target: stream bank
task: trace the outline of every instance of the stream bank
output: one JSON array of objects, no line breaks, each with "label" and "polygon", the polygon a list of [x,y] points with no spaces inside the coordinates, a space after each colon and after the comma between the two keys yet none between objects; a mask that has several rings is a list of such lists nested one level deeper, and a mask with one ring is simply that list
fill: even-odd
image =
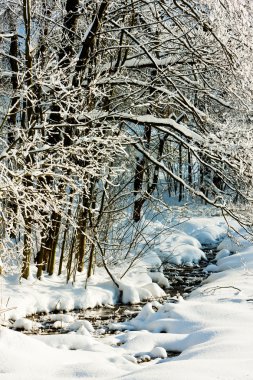
[{"label": "stream bank", "polygon": [[[22,331],[27,334],[39,334],[43,335],[56,334],[64,334],[70,331],[65,322],[66,320],[79,321],[88,321],[93,326],[95,335],[99,335],[115,333],[116,332],[109,327],[111,323],[123,322],[136,317],[144,305],[149,301],[155,301],[153,299],[134,304],[117,304],[111,307],[110,305],[92,309],[78,310],[74,310],[70,312],[55,311],[54,313],[44,314],[46,313],[37,314],[27,317],[33,323],[34,327],[31,331],[27,331],[21,328],[16,330]],[[161,303],[177,302],[178,297],[187,298],[192,291],[201,285],[202,281],[209,276],[204,270],[207,265],[214,260],[216,251],[212,249],[206,249],[205,252],[207,260],[201,260],[198,265],[191,266],[183,265],[179,266],[177,265],[167,264],[164,269],[163,273],[170,283],[170,288],[164,289],[166,295],[155,300]]]}]

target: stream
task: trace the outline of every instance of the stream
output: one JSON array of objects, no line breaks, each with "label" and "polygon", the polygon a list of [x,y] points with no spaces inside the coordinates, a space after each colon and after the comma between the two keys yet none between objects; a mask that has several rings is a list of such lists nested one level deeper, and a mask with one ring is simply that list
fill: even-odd
[{"label": "stream", "polygon": [[[117,304],[113,306],[105,306],[93,309],[75,310],[67,313],[59,311],[51,314],[37,314],[27,317],[34,322],[40,323],[41,327],[36,331],[22,331],[27,334],[39,334],[43,335],[54,334],[63,334],[69,332],[64,323],[60,324],[61,316],[63,321],[68,316],[78,321],[86,320],[90,322],[95,330],[95,335],[114,334],[114,330],[110,331],[109,325],[112,323],[123,322],[133,318],[138,314],[147,301],[144,301],[134,305],[126,304]],[[205,251],[207,260],[201,260],[198,265],[190,266],[183,265],[179,266],[170,264],[166,265],[163,272],[166,278],[168,279],[171,286],[167,289],[164,289],[166,293],[166,296],[156,299],[159,303],[176,302],[179,295],[186,299],[192,291],[201,285],[202,281],[208,277],[208,274],[203,270],[208,264],[214,260],[216,252],[215,250],[207,249]],[[59,322],[56,328],[55,324],[55,319],[51,316],[54,315],[59,313]]]}]

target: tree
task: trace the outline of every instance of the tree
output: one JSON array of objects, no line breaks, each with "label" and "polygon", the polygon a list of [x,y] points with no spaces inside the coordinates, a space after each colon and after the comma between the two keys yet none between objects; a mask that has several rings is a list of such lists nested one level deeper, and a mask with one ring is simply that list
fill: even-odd
[{"label": "tree", "polygon": [[[1,176],[1,204],[5,228],[3,240],[6,256],[16,245],[23,262],[21,273],[27,279],[31,258],[36,255],[39,279],[46,267],[50,275],[54,272],[56,255],[60,252],[58,274],[62,274],[64,263],[67,267],[67,281],[86,266],[88,277],[92,274],[97,254],[106,266],[106,256],[113,252],[115,232],[121,228],[122,234],[118,246],[125,258],[127,253],[123,247],[125,233],[130,227],[137,231],[132,240],[141,235],[139,226],[142,222],[142,217],[151,204],[157,206],[165,174],[172,182],[181,201],[185,193],[199,198],[250,225],[252,220],[238,211],[235,201],[251,202],[252,175],[251,160],[252,143],[247,133],[251,125],[250,115],[252,90],[252,54],[249,43],[252,32],[250,14],[252,5],[248,2],[195,0],[123,1],[99,1],[82,3],[78,1],[40,1],[21,0],[16,4],[15,11],[10,11],[11,0],[5,0],[1,18],[6,28],[2,35],[3,43],[1,69],[4,110],[1,132],[2,151],[0,156]],[[127,219],[129,224],[122,229],[119,219],[119,207]]]}]

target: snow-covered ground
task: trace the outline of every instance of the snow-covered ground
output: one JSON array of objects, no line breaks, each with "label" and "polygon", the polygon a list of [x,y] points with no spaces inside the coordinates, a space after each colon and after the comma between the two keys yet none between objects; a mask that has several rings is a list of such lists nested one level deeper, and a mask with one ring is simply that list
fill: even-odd
[{"label": "snow-covered ground", "polygon": [[[156,301],[150,301],[142,309],[137,317],[127,322],[111,325],[116,331],[114,336],[95,335],[89,322],[76,320],[71,314],[55,314],[51,316],[56,326],[66,327],[69,332],[63,335],[47,336],[26,336],[19,332],[10,330],[5,327],[0,327],[0,378],[11,380],[48,379],[111,379],[146,380],[150,379],[197,380],[228,380],[253,379],[253,245],[231,230],[230,236],[226,236],[227,228],[226,223],[218,218],[195,218],[182,225],[169,237],[162,241],[153,258],[160,259],[167,255],[167,259],[192,265],[204,255],[202,246],[219,244],[220,251],[217,255],[217,262],[208,266],[205,270],[212,272],[202,286],[195,290],[187,300],[180,298],[174,303],[167,303],[163,305]],[[22,327],[35,332],[40,327],[36,323],[23,318],[28,314],[38,311],[49,311],[57,308],[70,310],[74,307],[84,307],[113,303],[117,300],[118,290],[99,270],[86,291],[80,278],[74,288],[69,285],[62,286],[61,280],[56,278],[46,278],[41,282],[32,279],[19,285],[15,277],[7,276],[1,279],[1,308],[17,308],[1,313],[3,325],[10,318],[14,319],[16,328]],[[149,267],[141,262],[119,283],[126,301],[136,302],[140,299],[163,295],[163,291],[151,280],[162,281],[162,275],[149,275]],[[178,352],[178,356],[168,358],[166,352]],[[245,231],[239,229],[240,234],[245,236]]]}]

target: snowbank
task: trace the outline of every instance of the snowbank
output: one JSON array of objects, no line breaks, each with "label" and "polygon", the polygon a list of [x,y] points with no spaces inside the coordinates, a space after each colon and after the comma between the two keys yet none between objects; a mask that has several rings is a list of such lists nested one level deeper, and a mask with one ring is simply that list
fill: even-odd
[{"label": "snowbank", "polygon": [[[253,322],[252,318],[253,306],[253,246],[242,250],[234,255],[221,258],[217,263],[218,272],[211,275],[200,288],[196,289],[186,301],[180,298],[174,303],[160,304],[156,301],[146,304],[136,318],[124,323],[115,324],[114,329],[123,331],[113,336],[96,339],[92,336],[92,328],[87,321],[82,324],[63,315],[62,321],[72,326],[70,333],[64,335],[28,337],[5,328],[0,328],[0,363],[1,379],[11,380],[44,379],[51,380],[64,379],[73,380],[78,378],[97,379],[153,380],[170,378],[174,380],[186,380],[191,379],[204,380],[243,380],[252,378],[253,368],[252,356],[253,352]],[[52,320],[59,321],[59,317],[52,315]],[[81,328],[85,328],[88,333],[83,334]],[[178,356],[170,357],[170,352]]]},{"label": "snowbank", "polygon": [[[112,328],[118,332],[112,336],[93,337],[93,326],[87,321],[77,320],[70,315],[51,315],[52,322],[63,325],[69,332],[64,335],[27,337],[20,333],[0,326],[0,367],[1,379],[12,380],[42,379],[53,380],[63,379],[74,380],[78,378],[92,379],[137,380],[171,379],[176,380],[234,380],[253,379],[253,317],[253,246],[242,238],[235,253],[231,254],[229,243],[236,238],[232,236],[220,246],[221,250],[217,255],[217,263],[212,265],[215,270],[205,281],[202,286],[195,290],[187,300],[179,298],[173,303],[167,303],[163,305],[156,301],[148,302],[136,317],[123,323],[112,324]],[[45,278],[41,284],[34,280],[18,285],[13,277],[6,278],[2,284],[2,300],[7,300],[3,306],[18,306],[8,313],[16,316],[44,308],[48,310],[60,304],[69,309],[76,306],[101,303],[109,301],[114,302],[119,291],[109,280],[105,281],[104,274],[100,273],[91,280],[89,288],[85,291],[81,282],[74,287],[64,286],[54,278]],[[126,302],[136,301],[141,297],[147,296],[148,292],[153,295],[160,294],[161,290],[157,284],[151,281],[164,282],[162,274],[148,274],[146,269],[140,272],[141,266],[118,283]],[[226,226],[218,223],[214,222],[200,220],[202,224],[201,237],[207,229],[217,243]],[[182,231],[183,239],[177,230],[174,241],[183,243],[187,252],[188,246],[199,249],[200,240]],[[24,328],[33,332],[34,326],[24,318],[19,317],[13,326],[18,329]],[[186,230],[194,234],[199,229],[190,224]],[[199,226],[199,219],[194,226]],[[170,353],[178,356],[170,357]],[[216,224],[218,229],[212,227]]]},{"label": "snowbank", "polygon": [[204,285],[193,292],[188,300],[179,299],[179,303],[160,305],[156,303],[147,303],[137,317],[130,321],[112,326],[116,330],[129,330],[113,338],[130,354],[136,357],[145,354],[151,356],[152,351],[157,347],[161,347],[168,352],[179,352],[179,356],[159,361],[159,365],[146,367],[140,371],[126,375],[124,379],[135,380],[167,378],[168,374],[170,378],[177,380],[188,379],[206,379],[243,380],[253,378],[253,363],[252,359],[253,351],[253,322],[252,318],[253,306],[253,245],[234,255],[220,259],[217,263],[218,273],[214,273],[206,280]]},{"label": "snowbank", "polygon": [[170,286],[162,273],[157,273],[157,275],[149,274],[147,267],[137,267],[132,270],[121,280],[116,278],[119,288],[112,282],[106,274],[103,268],[98,269],[97,273],[89,282],[87,289],[84,286],[85,281],[83,275],[78,275],[75,286],[65,284],[65,278],[62,276],[46,276],[40,281],[32,277],[28,280],[22,280],[21,285],[17,276],[6,276],[1,278],[1,283],[2,293],[0,309],[5,309],[8,305],[8,311],[4,312],[2,318],[16,320],[37,313],[48,313],[54,311],[69,311],[75,309],[83,309],[99,307],[106,305],[113,305],[117,303],[121,292],[123,302],[132,304],[158,297],[162,297],[166,294],[157,283],[165,287]]}]

